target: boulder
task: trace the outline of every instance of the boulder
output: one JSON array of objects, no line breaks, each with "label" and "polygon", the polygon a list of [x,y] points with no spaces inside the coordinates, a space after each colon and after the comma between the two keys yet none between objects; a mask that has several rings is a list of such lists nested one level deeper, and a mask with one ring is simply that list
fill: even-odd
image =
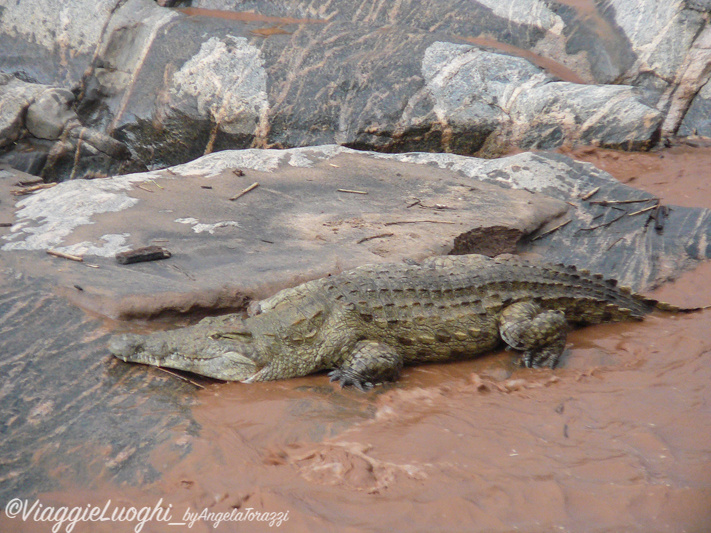
[{"label": "boulder", "polygon": [[11,145],[20,138],[24,125],[24,118],[29,106],[46,88],[45,86],[25,83],[7,74],[0,74],[0,147]]},{"label": "boulder", "polygon": [[698,93],[695,97],[678,131],[679,135],[684,136],[698,135],[707,137],[711,137],[711,83],[707,83]]},{"label": "boulder", "polygon": [[123,143],[97,130],[83,126],[74,109],[75,95],[70,91],[62,88],[25,82],[4,73],[0,79],[0,146],[15,145],[14,149],[0,156],[0,160],[20,170],[41,176],[49,181],[55,181],[61,176],[76,177],[78,173],[83,177],[98,170],[106,172],[140,168],[140,164],[134,165],[125,162],[130,159],[130,152]]},{"label": "boulder", "polygon": [[58,88],[48,88],[39,94],[27,109],[27,114],[25,120],[25,127],[35,138],[50,140],[58,140],[66,125],[71,120],[76,119],[76,115],[71,108],[75,97],[69,90]]}]

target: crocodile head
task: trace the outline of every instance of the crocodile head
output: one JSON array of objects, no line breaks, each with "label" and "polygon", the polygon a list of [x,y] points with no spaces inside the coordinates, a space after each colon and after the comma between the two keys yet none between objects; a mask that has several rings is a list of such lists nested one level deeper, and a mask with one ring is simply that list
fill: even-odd
[{"label": "crocodile head", "polygon": [[159,332],[146,335],[123,334],[112,337],[109,342],[109,350],[116,357],[126,362],[140,363],[192,372],[217,379],[233,381],[243,381],[253,376],[260,369],[251,357],[254,351],[251,343],[217,335],[207,335],[202,331],[192,331],[186,334],[191,328],[183,328],[178,330]]}]

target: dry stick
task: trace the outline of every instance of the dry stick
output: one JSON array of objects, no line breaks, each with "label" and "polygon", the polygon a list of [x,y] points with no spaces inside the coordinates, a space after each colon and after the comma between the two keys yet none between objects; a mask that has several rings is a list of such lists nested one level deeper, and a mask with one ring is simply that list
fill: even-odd
[{"label": "dry stick", "polygon": [[602,200],[598,201],[590,201],[590,204],[605,206],[624,204],[641,203],[645,202],[654,201],[659,202],[661,199],[653,197],[653,198],[640,199],[613,201]]},{"label": "dry stick", "polygon": [[453,225],[457,223],[449,221],[426,220],[415,220],[413,221],[400,221],[390,222],[384,223],[384,226],[396,225],[405,224],[428,223],[451,224]]},{"label": "dry stick", "polygon": [[259,182],[254,182],[248,187],[243,190],[236,195],[228,199],[231,201],[237,200],[237,199],[258,187],[259,186]]},{"label": "dry stick", "polygon": [[76,177],[76,173],[78,168],[82,150],[81,149],[83,141],[84,129],[82,128],[81,132],[77,140],[74,157],[73,164],[69,179],[73,181]]},{"label": "dry stick", "polygon": [[201,389],[205,389],[205,387],[204,386],[176,373],[166,369],[162,367],[155,367],[159,370],[178,378],[191,384]]},{"label": "dry stick", "polygon": [[383,233],[381,234],[380,234],[363,238],[358,241],[357,240],[357,244],[360,244],[367,241],[375,239],[388,237],[393,236],[394,236],[394,233]]},{"label": "dry stick", "polygon": [[368,193],[367,191],[363,191],[346,189],[337,189],[337,192],[349,193],[356,194],[367,195]]},{"label": "dry stick", "polygon": [[140,184],[137,184],[134,186],[148,192],[153,193],[154,191],[149,189],[145,187]]},{"label": "dry stick", "polygon": [[600,187],[597,187],[592,190],[579,198],[584,201],[587,200],[597,193],[600,189]]},{"label": "dry stick", "polygon": [[32,186],[34,185],[41,184],[43,183],[43,179],[38,177],[38,178],[26,180],[21,180],[15,183],[15,186],[22,187]]},{"label": "dry stick", "polygon": [[627,213],[624,213],[619,216],[611,221],[594,226],[586,228],[581,228],[577,231],[589,231],[608,226],[621,219],[626,216],[627,216]]},{"label": "dry stick", "polygon": [[622,240],[623,240],[624,237],[619,237],[619,238],[609,245],[606,249],[606,251],[608,251],[615,245]]},{"label": "dry stick", "polygon": [[659,203],[654,205],[650,206],[640,210],[628,214],[627,216],[633,216],[646,212],[650,211],[659,207]]},{"label": "dry stick", "polygon": [[57,183],[44,183],[35,185],[15,190],[11,191],[13,195],[18,196],[26,195],[37,191],[46,189],[51,188],[57,185]]},{"label": "dry stick", "polygon": [[53,256],[70,260],[79,262],[83,262],[83,257],[78,256],[69,254],[49,249],[46,252],[46,253]]},{"label": "dry stick", "polygon": [[556,231],[570,223],[573,219],[570,219],[566,221],[547,231],[538,235],[531,240],[534,241],[544,237]]}]

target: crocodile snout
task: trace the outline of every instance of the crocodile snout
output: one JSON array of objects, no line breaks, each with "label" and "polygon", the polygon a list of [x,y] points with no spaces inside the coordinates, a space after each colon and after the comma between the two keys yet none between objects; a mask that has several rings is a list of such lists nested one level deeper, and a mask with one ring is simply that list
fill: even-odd
[{"label": "crocodile snout", "polygon": [[250,344],[223,337],[213,338],[209,322],[190,327],[152,333],[147,335],[123,334],[114,336],[109,339],[108,348],[113,355],[125,362],[146,364],[186,371],[226,380],[241,381],[252,377],[259,369],[255,361],[249,357],[254,351]]},{"label": "crocodile snout", "polygon": [[108,347],[110,352],[115,356],[127,362],[134,361],[134,356],[142,351],[144,343],[142,338],[138,335],[126,334],[120,334],[112,337],[109,341]]}]

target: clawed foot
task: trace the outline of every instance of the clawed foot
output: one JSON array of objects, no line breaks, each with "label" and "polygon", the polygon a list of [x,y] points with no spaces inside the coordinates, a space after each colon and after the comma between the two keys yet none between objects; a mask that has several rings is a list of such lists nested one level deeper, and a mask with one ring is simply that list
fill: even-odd
[{"label": "clawed foot", "polygon": [[[514,365],[518,367],[524,367],[530,369],[541,369],[545,368],[554,369],[557,365],[562,354],[558,353],[557,348],[552,353],[548,351],[527,351],[514,361]],[[507,346],[507,350],[509,349],[514,350]]]},{"label": "clawed foot", "polygon": [[335,369],[328,373],[331,382],[338,381],[341,387],[354,386],[362,392],[366,392],[374,387],[373,382],[362,380],[360,377],[347,373],[340,369]]},{"label": "clawed foot", "polygon": [[499,320],[499,332],[502,338],[510,347],[523,352],[521,359],[521,365],[527,368],[554,368],[565,347],[568,326],[564,313],[560,311],[545,310],[533,302],[524,301],[515,303],[507,307],[502,313]]},{"label": "clawed foot", "polygon": [[539,351],[535,352],[531,351],[526,351],[521,358],[521,364],[527,368],[537,369],[544,368],[554,369],[557,364],[560,353],[551,353],[547,351]]}]

